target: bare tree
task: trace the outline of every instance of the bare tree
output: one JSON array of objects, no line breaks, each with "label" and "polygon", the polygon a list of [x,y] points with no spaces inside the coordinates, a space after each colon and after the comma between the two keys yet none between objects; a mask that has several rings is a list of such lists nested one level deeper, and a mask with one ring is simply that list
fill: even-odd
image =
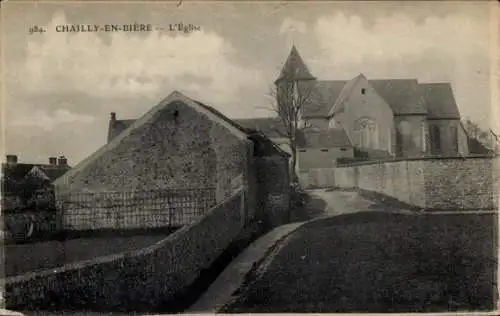
[{"label": "bare tree", "polygon": [[291,150],[291,162],[290,169],[292,181],[297,182],[298,178],[296,173],[297,155],[297,133],[300,127],[299,123],[305,106],[310,105],[312,100],[313,90],[308,81],[303,81],[296,77],[294,73],[284,70],[281,77],[274,90],[271,91],[272,101],[272,109],[278,116],[283,126],[285,134],[288,139]]}]

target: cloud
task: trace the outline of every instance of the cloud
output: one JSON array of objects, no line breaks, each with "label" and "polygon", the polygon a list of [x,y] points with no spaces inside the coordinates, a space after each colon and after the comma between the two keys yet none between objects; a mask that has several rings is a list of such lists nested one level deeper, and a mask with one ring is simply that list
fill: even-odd
[{"label": "cloud", "polygon": [[[165,96],[175,89],[191,93],[195,97],[209,97],[210,100],[227,102],[237,100],[236,92],[239,87],[260,84],[261,72],[231,62],[230,57],[235,51],[231,44],[216,34],[204,31],[196,32],[186,35],[161,34],[157,31],[140,36],[129,33],[106,33],[109,37],[109,43],[98,33],[55,33],[55,26],[68,23],[64,13],[58,12],[54,16],[41,40],[31,39],[26,48],[26,62],[21,72],[24,84],[28,92],[37,93],[49,91],[74,91],[83,92],[100,97],[123,97],[128,95]],[[187,86],[185,81],[188,77],[201,79],[191,81]]]},{"label": "cloud", "polygon": [[302,33],[306,33],[307,29],[307,25],[305,22],[286,17],[283,21],[280,28],[279,32],[280,34],[291,33],[297,33],[295,32]]},{"label": "cloud", "polygon": [[312,34],[316,38],[318,45],[315,52],[311,51],[308,55],[313,56],[309,61],[312,72],[319,78],[330,79],[349,79],[362,72],[369,78],[416,78],[423,82],[435,82],[444,81],[452,83],[456,99],[463,116],[470,116],[484,125],[490,125],[491,111],[489,95],[485,92],[489,91],[490,52],[491,38],[489,20],[483,16],[463,13],[448,14],[442,17],[430,16],[419,22],[402,13],[381,17],[368,24],[358,16],[339,13],[319,18],[314,25]]},{"label": "cloud", "polygon": [[95,117],[83,114],[79,114],[71,112],[65,109],[57,109],[51,116],[46,112],[40,110],[32,112],[28,115],[22,116],[22,118],[16,119],[10,122],[11,126],[17,127],[28,128],[40,128],[46,131],[49,131],[62,124],[89,124],[95,122]]}]

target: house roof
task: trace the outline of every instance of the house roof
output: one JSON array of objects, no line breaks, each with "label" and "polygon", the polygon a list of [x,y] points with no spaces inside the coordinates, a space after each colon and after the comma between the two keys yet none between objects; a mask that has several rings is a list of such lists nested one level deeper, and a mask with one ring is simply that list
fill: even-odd
[{"label": "house roof", "polygon": [[51,181],[53,181],[65,174],[70,168],[56,168],[53,166],[45,165],[41,165],[43,166],[39,166],[39,167]]},{"label": "house roof", "polygon": [[322,148],[345,147],[352,147],[352,145],[345,130],[340,128],[335,128],[326,130],[322,130],[311,128],[302,130],[297,133],[297,144],[299,148]]},{"label": "house roof", "polygon": [[257,156],[270,156],[274,154],[277,154],[283,157],[290,157],[290,154],[285,151],[281,148],[274,142],[267,137],[264,133],[260,132],[254,132],[249,135],[249,139],[253,141],[254,143],[259,144],[255,148],[254,154]]},{"label": "house roof", "polygon": [[295,46],[293,46],[289,55],[283,67],[279,76],[275,82],[286,78],[290,79],[292,78],[295,80],[311,80],[316,79],[310,72],[304,62]]},{"label": "house roof", "polygon": [[11,179],[15,180],[19,180],[27,176],[30,171],[35,167],[39,168],[50,180],[54,180],[62,175],[67,172],[71,168],[68,166],[64,166],[56,165],[56,166],[45,164],[35,164],[18,163],[14,164],[3,164],[2,171],[5,177]]},{"label": "house roof", "polygon": [[235,122],[244,127],[248,129],[252,129],[261,132],[269,138],[279,138],[286,137],[286,131],[284,125],[279,117],[263,117],[261,118],[254,118],[238,119],[234,119]]}]

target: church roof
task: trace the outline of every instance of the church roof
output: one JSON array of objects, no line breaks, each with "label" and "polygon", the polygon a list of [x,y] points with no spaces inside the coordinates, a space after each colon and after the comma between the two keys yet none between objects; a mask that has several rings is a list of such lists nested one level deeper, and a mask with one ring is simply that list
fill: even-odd
[{"label": "church roof", "polygon": [[[410,115],[415,114],[426,115],[430,118],[437,119],[460,119],[460,114],[453,93],[450,83],[418,83],[417,79],[376,79],[368,81],[379,95],[388,103],[395,115]],[[361,75],[359,75],[352,79],[347,81],[316,81],[311,95],[310,102],[304,106],[302,115],[304,118],[323,117],[327,117],[331,114],[334,104],[340,104],[351,93],[352,87]]]},{"label": "church roof", "polygon": [[381,97],[386,101],[393,111],[395,113],[400,115],[409,114],[425,114],[427,110],[424,105],[419,102],[420,97],[418,79],[379,79],[377,80],[369,80],[369,82]]},{"label": "church roof", "polygon": [[332,106],[338,98],[341,92],[345,85],[346,81],[336,81],[331,80],[327,81],[316,81],[313,89],[307,103],[303,107],[302,116],[306,118],[317,117],[323,117],[327,116]]},{"label": "church roof", "polygon": [[427,83],[423,84],[419,84],[420,88],[420,101],[427,110],[427,117],[433,119],[460,119],[460,115],[454,96],[451,85],[450,83]]},{"label": "church roof", "polygon": [[291,51],[283,67],[279,76],[275,82],[287,78],[292,78],[298,80],[314,80],[315,78],[310,72],[304,62],[295,46],[293,46]]}]

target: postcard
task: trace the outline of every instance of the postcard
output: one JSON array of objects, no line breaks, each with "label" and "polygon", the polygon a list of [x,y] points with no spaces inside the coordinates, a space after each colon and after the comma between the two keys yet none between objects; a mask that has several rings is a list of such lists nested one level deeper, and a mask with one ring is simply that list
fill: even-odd
[{"label": "postcard", "polygon": [[2,119],[2,206],[2,314],[23,315],[221,313],[475,313],[494,314],[498,307],[498,212],[500,185],[499,36],[498,3],[489,1],[460,2],[220,1],[80,1],[6,1],[1,7]]}]

